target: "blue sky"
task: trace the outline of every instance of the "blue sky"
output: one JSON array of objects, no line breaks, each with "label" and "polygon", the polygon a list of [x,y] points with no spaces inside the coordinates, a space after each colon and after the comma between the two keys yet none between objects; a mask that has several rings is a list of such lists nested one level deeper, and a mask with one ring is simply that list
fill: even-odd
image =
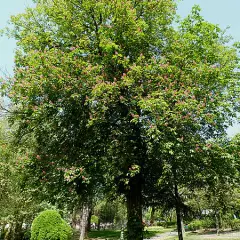
[{"label": "blue sky", "polygon": [[178,7],[178,12],[181,16],[185,16],[190,12],[193,5],[195,4],[200,5],[200,6],[202,10],[202,14],[206,20],[216,24],[219,24],[222,29],[224,29],[229,26],[230,28],[228,31],[229,34],[233,36],[233,37],[236,41],[240,41],[240,28],[239,30],[240,16],[239,12],[240,8],[240,0],[184,0],[179,2]]},{"label": "blue sky", "polygon": [[[26,7],[32,5],[32,1],[30,0],[5,0],[7,1],[2,1],[0,9],[0,29],[4,28],[7,24],[8,20],[9,20],[11,15],[15,15],[15,14],[23,12]],[[0,40],[0,70],[4,71],[12,72],[14,54],[15,42],[13,39],[9,39],[5,37],[1,37]]]},{"label": "blue sky", "polygon": [[[221,28],[226,29],[229,25],[230,29],[229,28],[228,32],[234,39],[236,41],[240,41],[240,26],[239,28],[240,18],[239,10],[240,8],[240,0],[184,0],[178,2],[178,14],[183,17],[184,17],[190,12],[193,5],[198,4],[202,9],[202,14],[206,20],[216,24],[219,24]],[[26,7],[32,5],[32,0],[8,0],[6,1],[2,1],[0,11],[0,29],[6,26],[7,22],[12,15],[23,12]],[[0,40],[0,69],[6,72],[12,73],[14,55],[15,41],[11,39],[10,40],[3,36]],[[228,130],[229,135],[233,135],[237,132],[240,132],[240,125],[236,124]]]}]

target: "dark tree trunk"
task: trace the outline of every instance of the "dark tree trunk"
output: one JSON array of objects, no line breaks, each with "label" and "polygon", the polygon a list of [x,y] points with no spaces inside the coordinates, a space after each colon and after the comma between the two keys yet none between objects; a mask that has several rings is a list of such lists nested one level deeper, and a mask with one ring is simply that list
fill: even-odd
[{"label": "dark tree trunk", "polygon": [[5,228],[6,232],[5,230],[4,240],[12,240],[14,236],[13,235],[13,227],[12,223],[10,223],[8,228],[6,230],[6,225]]},{"label": "dark tree trunk", "polygon": [[172,217],[173,219],[172,212],[170,212],[169,217],[169,221],[172,222]]},{"label": "dark tree trunk", "polygon": [[155,208],[153,205],[151,212],[150,223],[152,227],[154,223],[155,214],[154,216],[155,212]]},{"label": "dark tree trunk", "polygon": [[176,204],[176,208],[177,224],[178,234],[179,240],[183,240],[183,230],[182,217],[181,213],[180,198],[177,185],[175,183],[175,194]]},{"label": "dark tree trunk", "polygon": [[87,226],[87,231],[86,229],[87,232],[91,231],[91,221],[92,213],[92,209],[90,208],[88,213]]},{"label": "dark tree trunk", "polygon": [[142,199],[141,186],[140,175],[136,175],[136,176],[130,179],[129,185],[129,189],[126,195],[127,203],[127,215],[128,219],[127,228],[127,240],[142,240],[143,238],[143,233],[142,212]]},{"label": "dark tree trunk", "polygon": [[217,236],[219,233],[220,228],[219,225],[219,214],[218,209],[215,213],[216,227]]},{"label": "dark tree trunk", "polygon": [[219,212],[219,228],[222,229],[223,227],[223,221],[221,212]]},{"label": "dark tree trunk", "polygon": [[76,208],[75,206],[72,213],[72,217],[71,224],[72,228],[76,229],[77,223],[77,213]]},{"label": "dark tree trunk", "polygon": [[100,226],[101,222],[100,217],[98,217],[97,230],[99,231],[100,230]]},{"label": "dark tree trunk", "polygon": [[14,240],[21,240],[23,237],[23,231],[22,227],[23,223],[23,219],[19,219],[15,224],[14,233]]}]

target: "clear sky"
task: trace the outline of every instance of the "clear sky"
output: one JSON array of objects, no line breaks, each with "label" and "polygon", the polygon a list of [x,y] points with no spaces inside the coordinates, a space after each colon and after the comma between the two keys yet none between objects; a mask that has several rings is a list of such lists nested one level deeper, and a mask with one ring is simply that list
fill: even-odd
[{"label": "clear sky", "polygon": [[[184,17],[190,12],[193,5],[198,4],[202,9],[202,14],[205,19],[213,23],[218,24],[224,29],[229,26],[231,28],[227,31],[234,39],[236,41],[240,41],[240,0],[184,0],[180,1],[178,0],[178,14],[183,17]],[[2,1],[0,11],[0,28],[5,27],[11,15],[23,12],[26,7],[32,5],[32,0],[6,0]],[[15,45],[15,41],[4,38],[0,38],[0,69],[4,71],[12,72],[14,51]],[[237,132],[240,132],[240,125],[235,125],[229,129],[229,135],[233,135]]]},{"label": "clear sky", "polygon": [[[5,1],[1,1],[0,14],[0,29],[4,28],[9,20],[11,15],[15,15],[15,14],[23,12],[26,7],[33,5],[31,0],[3,0]],[[14,54],[15,42],[13,39],[9,39],[5,37],[0,37],[0,70],[5,72],[6,71],[11,73],[12,71]]]},{"label": "clear sky", "polygon": [[185,17],[191,10],[192,6],[196,4],[200,6],[202,10],[202,14],[206,20],[207,20],[215,24],[219,24],[222,29],[224,29],[229,26],[230,28],[228,32],[236,41],[240,41],[240,29],[239,25],[240,21],[240,16],[239,12],[240,8],[240,0],[184,0],[179,2],[178,7],[178,12],[181,16]]}]

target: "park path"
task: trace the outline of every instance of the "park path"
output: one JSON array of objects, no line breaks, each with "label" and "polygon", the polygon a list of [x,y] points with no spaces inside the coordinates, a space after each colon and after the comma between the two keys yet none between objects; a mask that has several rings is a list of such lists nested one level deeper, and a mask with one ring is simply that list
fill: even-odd
[{"label": "park path", "polygon": [[[225,232],[218,235],[214,233],[208,234],[202,234],[196,235],[195,234],[194,239],[199,240],[205,239],[208,240],[212,240],[210,239],[217,240],[215,239],[223,240],[227,240],[240,239],[240,232],[238,231],[234,231],[232,232]],[[159,234],[149,239],[152,240],[164,240],[170,238],[168,237],[173,237],[178,235],[178,233],[174,231],[170,232]],[[145,240],[147,240],[146,238]]]},{"label": "park path", "polygon": [[229,240],[234,239],[240,239],[240,233],[239,231],[237,232],[230,232],[220,233],[219,235],[215,234],[204,234],[200,235],[201,239],[227,239]]},{"label": "park path", "polygon": [[168,238],[169,237],[176,236],[179,234],[177,232],[173,231],[169,232],[167,232],[159,234],[158,234],[155,236],[150,238],[150,240],[163,240]]}]

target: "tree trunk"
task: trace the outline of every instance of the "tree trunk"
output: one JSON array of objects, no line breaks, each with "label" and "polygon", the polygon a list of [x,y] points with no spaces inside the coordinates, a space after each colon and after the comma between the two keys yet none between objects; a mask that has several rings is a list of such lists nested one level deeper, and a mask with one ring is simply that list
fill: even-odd
[{"label": "tree trunk", "polygon": [[175,192],[176,206],[176,210],[177,222],[178,236],[179,240],[183,240],[183,227],[182,218],[181,211],[180,202],[180,198],[177,185],[175,183]]},{"label": "tree trunk", "polygon": [[6,230],[6,226],[5,225],[6,232],[5,230],[4,240],[12,240],[13,238],[13,227],[12,223],[9,223],[9,226]]},{"label": "tree trunk", "polygon": [[173,215],[172,210],[169,215],[169,221],[172,222]]},{"label": "tree trunk", "polygon": [[185,235],[185,230],[184,226],[183,217],[181,215],[181,221],[182,233],[184,237]]},{"label": "tree trunk", "polygon": [[101,222],[100,217],[98,217],[97,230],[100,231],[100,226]]},{"label": "tree trunk", "polygon": [[21,240],[23,237],[23,231],[22,227],[23,223],[23,219],[20,219],[16,221],[14,231],[14,240]]},{"label": "tree trunk", "polygon": [[151,212],[150,223],[152,227],[154,223],[154,221],[155,215],[154,217],[155,212],[155,208],[153,205]]},{"label": "tree trunk", "polygon": [[219,229],[223,229],[224,225],[223,227],[223,223],[222,214],[220,210],[219,215]]},{"label": "tree trunk", "polygon": [[215,212],[216,228],[217,234],[218,236],[219,233],[219,222],[218,215],[218,211]]},{"label": "tree trunk", "polygon": [[91,221],[92,213],[92,209],[93,208],[89,209],[87,223],[87,232],[91,231]]},{"label": "tree trunk", "polygon": [[80,236],[79,240],[84,240],[84,239],[86,236],[87,231],[86,231],[88,220],[89,209],[87,204],[85,202],[82,207],[81,221],[80,224]]},{"label": "tree trunk", "polygon": [[76,229],[77,223],[77,214],[76,207],[74,207],[72,214],[72,219],[71,224],[72,228]]},{"label": "tree trunk", "polygon": [[139,174],[134,177],[130,179],[129,185],[129,189],[126,195],[127,201],[127,215],[128,219],[127,228],[127,240],[142,240],[143,238],[143,233],[142,212],[142,200],[141,185],[140,176]]}]

